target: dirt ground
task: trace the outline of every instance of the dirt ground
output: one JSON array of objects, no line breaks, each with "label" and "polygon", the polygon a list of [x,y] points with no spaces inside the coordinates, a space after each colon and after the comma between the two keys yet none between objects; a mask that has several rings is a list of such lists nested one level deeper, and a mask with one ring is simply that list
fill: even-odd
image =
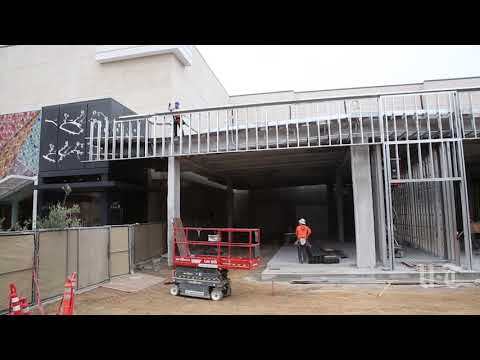
[{"label": "dirt ground", "polygon": [[[128,293],[100,287],[76,296],[75,313],[79,315],[134,314],[140,315],[151,314],[167,315],[178,314],[207,314],[211,315],[230,314],[279,314],[283,315],[304,314],[458,314],[480,314],[480,286],[472,284],[459,285],[455,288],[442,287],[424,288],[420,286],[398,285],[388,287],[380,297],[385,285],[326,285],[297,285],[282,283],[263,282],[256,280],[262,269],[249,273],[243,271],[229,272],[232,283],[232,295],[217,302],[201,299],[169,295],[169,285],[159,284],[135,293]],[[170,273],[164,264],[159,272],[148,273],[169,279]],[[54,313],[58,304],[51,304],[46,307],[48,313]]]}]

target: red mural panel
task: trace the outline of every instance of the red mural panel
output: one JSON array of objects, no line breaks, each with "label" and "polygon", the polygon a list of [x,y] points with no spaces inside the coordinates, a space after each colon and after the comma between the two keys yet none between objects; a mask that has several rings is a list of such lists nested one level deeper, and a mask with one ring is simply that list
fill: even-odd
[{"label": "red mural panel", "polygon": [[2,149],[9,141],[13,139],[20,130],[35,117],[38,115],[38,111],[33,112],[28,112],[16,113],[12,114],[0,115],[0,152]]},{"label": "red mural panel", "polygon": [[39,113],[38,111],[36,112],[28,112],[4,115],[0,115],[0,178],[6,176],[9,170],[13,165],[18,154],[23,144],[26,140],[30,133]]}]

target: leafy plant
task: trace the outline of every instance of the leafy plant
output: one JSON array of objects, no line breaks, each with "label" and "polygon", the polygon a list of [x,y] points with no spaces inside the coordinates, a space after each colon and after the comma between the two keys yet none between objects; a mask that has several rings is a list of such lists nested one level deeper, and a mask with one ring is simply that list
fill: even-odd
[{"label": "leafy plant", "polygon": [[80,213],[80,208],[78,204],[74,204],[70,207],[65,205],[67,198],[72,191],[69,185],[67,184],[61,187],[63,191],[64,189],[65,195],[63,201],[56,204],[50,206],[48,215],[46,217],[37,219],[37,227],[45,229],[48,228],[61,228],[78,227],[82,225],[81,221],[79,217]]},{"label": "leafy plant", "polygon": [[76,204],[70,207],[68,207],[63,204],[59,202],[59,203],[50,206],[48,215],[43,218],[39,218],[37,221],[37,227],[45,229],[48,228],[62,228],[77,227],[81,226],[81,220],[77,217],[80,213],[80,207]]}]

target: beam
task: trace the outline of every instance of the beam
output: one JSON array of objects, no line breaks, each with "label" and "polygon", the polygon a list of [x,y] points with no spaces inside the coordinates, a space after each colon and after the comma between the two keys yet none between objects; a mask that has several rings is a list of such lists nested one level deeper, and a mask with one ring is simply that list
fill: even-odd
[{"label": "beam", "polygon": [[182,176],[183,179],[187,180],[207,186],[215,188],[222,190],[227,190],[228,188],[227,186],[217,182],[211,180],[205,177],[192,172],[184,172]]}]

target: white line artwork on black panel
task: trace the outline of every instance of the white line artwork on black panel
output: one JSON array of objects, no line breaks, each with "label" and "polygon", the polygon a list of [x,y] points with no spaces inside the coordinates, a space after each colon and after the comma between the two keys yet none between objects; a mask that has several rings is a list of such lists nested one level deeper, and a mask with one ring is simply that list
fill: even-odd
[{"label": "white line artwork on black panel", "polygon": [[[93,124],[94,130],[96,127],[97,131],[97,135],[98,133],[98,129],[103,126],[103,134],[107,136],[107,129],[105,124],[110,119],[104,113],[99,111],[93,110],[92,112],[92,116],[90,120]],[[101,116],[104,120],[100,120],[97,116],[97,115]]]},{"label": "white line artwork on black panel", "polygon": [[46,160],[52,163],[56,163],[56,160],[51,156],[55,157],[56,155],[55,149],[55,145],[51,144],[49,144],[49,151],[48,153],[43,155],[42,157]]},{"label": "white line artwork on black panel", "polygon": [[81,157],[79,157],[85,153],[79,149],[83,149],[84,145],[84,144],[77,141],[75,147],[68,153],[70,154],[74,154],[76,155],[78,160],[81,160]]},{"label": "white line artwork on black panel", "polygon": [[58,126],[56,118],[55,120],[50,120],[45,118],[44,122],[46,123],[50,123],[54,125],[56,127]]},{"label": "white line artwork on black panel", "polygon": [[84,145],[77,141],[75,146],[74,147],[70,145],[69,146],[68,140],[66,140],[64,145],[58,152],[59,158],[59,162],[61,161],[68,156],[74,154],[76,155],[78,160],[81,160],[80,156],[83,155],[83,151],[80,151],[82,150]]},{"label": "white line artwork on black panel", "polygon": [[69,134],[74,135],[79,135],[84,132],[84,129],[82,128],[81,121],[85,119],[85,111],[83,110],[82,109],[80,115],[76,118],[72,120],[68,120],[70,115],[68,113],[64,113],[64,120],[62,124],[61,124],[59,128]]}]

